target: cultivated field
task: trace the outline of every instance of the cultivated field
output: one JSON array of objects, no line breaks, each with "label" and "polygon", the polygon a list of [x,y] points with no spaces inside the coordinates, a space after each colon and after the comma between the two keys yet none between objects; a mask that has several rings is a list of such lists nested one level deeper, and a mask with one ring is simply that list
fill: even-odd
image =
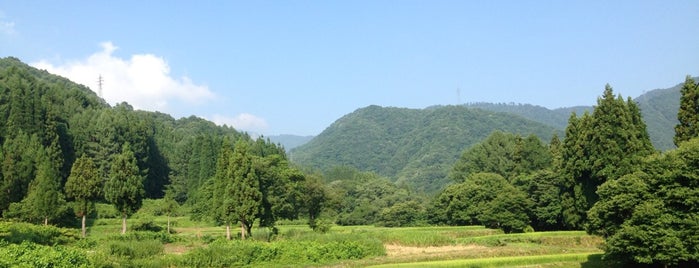
[{"label": "cultivated field", "polygon": [[[487,229],[481,226],[449,227],[423,227],[389,228],[369,226],[333,226],[328,233],[316,233],[305,225],[289,223],[279,226],[276,234],[268,228],[253,229],[252,241],[223,241],[225,228],[204,223],[194,222],[185,217],[172,218],[173,235],[162,231],[132,231],[123,238],[120,234],[120,219],[97,219],[89,229],[88,239],[76,239],[61,246],[85,255],[92,265],[103,267],[353,267],[598,267],[604,267],[598,247],[602,239],[579,231],[559,232],[539,232],[519,234],[503,234],[500,230]],[[158,217],[146,220],[130,219],[132,227],[157,229],[165,226],[166,218]],[[63,229],[62,233],[70,233],[73,229]],[[2,235],[17,233],[9,231]]]}]

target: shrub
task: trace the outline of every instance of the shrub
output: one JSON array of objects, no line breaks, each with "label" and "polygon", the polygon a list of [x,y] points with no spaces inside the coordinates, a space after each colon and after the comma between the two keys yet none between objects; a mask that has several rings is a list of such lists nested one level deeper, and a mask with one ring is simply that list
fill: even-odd
[{"label": "shrub", "polygon": [[136,231],[143,231],[160,232],[164,230],[165,229],[161,226],[155,224],[152,218],[146,218],[134,222],[133,224],[132,222],[131,230]]},{"label": "shrub", "polygon": [[54,267],[58,268],[67,267],[92,267],[86,255],[86,253],[78,249],[61,246],[48,246],[40,245],[28,242],[24,242],[20,244],[7,244],[3,245],[0,241],[0,267]]},{"label": "shrub", "polygon": [[95,205],[95,210],[96,214],[95,217],[99,219],[112,218],[121,218],[121,214],[113,205],[109,204],[98,203],[96,204]]},{"label": "shrub", "polygon": [[385,255],[385,250],[383,245],[378,239],[366,237],[357,237],[357,239],[347,239],[337,240],[330,237],[324,241],[278,241],[269,243],[256,241],[224,240],[218,240],[212,243],[208,247],[192,250],[180,260],[180,266],[189,267],[224,267],[243,266],[255,264],[273,264],[296,265],[316,263],[326,263],[339,260],[358,259],[374,256]]},{"label": "shrub", "polygon": [[163,252],[163,246],[161,242],[157,240],[144,240],[142,241],[110,241],[105,245],[106,251],[109,255],[116,256],[121,258],[136,259],[141,259],[150,257],[159,254]]},{"label": "shrub", "polygon": [[81,239],[78,230],[54,227],[54,226],[35,225],[28,223],[0,222],[0,240],[18,244],[26,241],[43,245],[58,245],[71,243]]}]

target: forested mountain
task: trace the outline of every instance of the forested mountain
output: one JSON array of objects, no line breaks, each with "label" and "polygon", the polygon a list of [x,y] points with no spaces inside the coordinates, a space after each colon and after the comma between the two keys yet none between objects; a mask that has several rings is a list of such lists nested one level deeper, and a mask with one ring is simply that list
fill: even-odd
[{"label": "forested mountain", "polygon": [[[664,151],[674,148],[673,137],[675,135],[674,128],[678,123],[677,114],[679,109],[680,99],[680,90],[683,84],[679,84],[673,87],[665,89],[656,89],[645,93],[635,99],[640,108],[652,142],[656,149]],[[699,78],[693,78],[697,81]]]},{"label": "forested mountain", "polygon": [[547,142],[556,131],[553,127],[516,116],[460,106],[435,107],[427,109],[416,109],[370,106],[355,111],[339,119],[310,142],[292,151],[294,162],[322,169],[330,168],[334,166],[351,166],[364,171],[372,171],[392,179],[399,184],[406,184],[418,191],[435,192],[448,182],[446,176],[450,168],[464,149],[482,140],[496,130],[524,135],[534,134]]},{"label": "forested mountain", "polygon": [[558,129],[563,129],[567,126],[569,117],[571,113],[582,114],[586,111],[592,111],[592,106],[579,106],[554,109],[553,110],[540,106],[528,104],[502,103],[490,103],[480,102],[478,103],[469,103],[464,106],[471,108],[476,108],[491,111],[515,114],[525,118],[552,126]]},{"label": "forested mountain", "polygon": [[[652,143],[657,150],[665,151],[676,147],[672,140],[674,133],[674,126],[678,123],[677,118],[677,112],[679,108],[680,93],[681,83],[673,87],[664,89],[656,89],[649,91],[634,99],[638,104],[647,127]],[[554,127],[558,129],[564,129],[568,123],[568,118],[573,111],[580,116],[585,111],[592,111],[592,106],[581,106],[553,109],[553,110],[543,107],[529,104],[497,103],[469,103],[464,105],[471,108],[477,108],[490,111],[510,113],[518,115],[528,119],[546,124]]]},{"label": "forested mountain", "polygon": [[[45,192],[54,193],[52,200],[64,200],[63,188],[70,174],[74,162],[81,157],[87,157],[94,163],[96,176],[104,182],[111,181],[114,176],[122,176],[125,180],[135,177],[142,182],[141,190],[133,190],[138,198],[161,198],[167,189],[178,202],[196,202],[193,198],[203,184],[215,175],[217,160],[225,138],[233,140],[247,140],[252,145],[253,155],[263,155],[282,154],[281,159],[287,157],[275,145],[266,140],[253,141],[248,135],[227,127],[220,127],[209,121],[195,117],[176,119],[167,114],[134,110],[128,103],[121,103],[111,107],[88,88],[58,76],[31,67],[14,58],[0,58],[0,181],[0,207],[3,217],[9,216],[30,221],[38,219],[51,220],[64,217],[60,215],[39,215],[32,209],[40,205],[34,201],[50,198],[39,194]],[[110,195],[104,194],[102,201],[109,201]],[[113,189],[120,189],[125,187],[117,186]]]}]

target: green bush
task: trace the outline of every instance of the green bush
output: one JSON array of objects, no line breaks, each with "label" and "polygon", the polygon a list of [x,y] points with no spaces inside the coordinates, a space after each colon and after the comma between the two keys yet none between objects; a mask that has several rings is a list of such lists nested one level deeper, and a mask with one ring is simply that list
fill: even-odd
[{"label": "green bush", "polygon": [[271,243],[258,241],[222,240],[213,241],[208,247],[198,248],[188,253],[180,259],[180,266],[189,267],[224,267],[243,266],[255,264],[275,264],[294,265],[327,263],[340,260],[358,259],[386,254],[382,243],[377,239],[373,239],[366,237],[358,237],[358,239],[345,239],[341,240],[329,239],[325,241],[276,241]]},{"label": "green bush", "polygon": [[113,241],[113,240],[128,241],[139,241],[156,240],[161,242],[159,243],[170,243],[175,242],[179,239],[177,237],[169,234],[165,231],[160,232],[140,231],[130,231],[123,235],[111,235],[108,240]]},{"label": "green bush", "polygon": [[121,218],[121,214],[113,205],[109,204],[98,203],[96,204],[95,205],[95,209],[96,213],[95,217],[99,219],[114,218]]},{"label": "green bush", "polygon": [[164,230],[165,228],[154,223],[153,219],[151,218],[142,218],[144,219],[136,220],[131,226],[131,230],[136,231],[143,231],[160,232]]},{"label": "green bush", "polygon": [[74,229],[60,228],[52,226],[34,225],[29,223],[13,222],[0,222],[0,239],[8,242],[18,244],[24,242],[30,242],[43,245],[59,245],[72,243],[80,239],[79,231]]},{"label": "green bush", "polygon": [[105,244],[107,254],[112,256],[116,256],[120,258],[135,259],[141,259],[151,257],[155,255],[163,253],[163,245],[160,241],[156,240],[143,240],[141,241],[111,241]]},{"label": "green bush", "polygon": [[20,244],[7,244],[7,242],[0,242],[0,267],[52,267],[56,268],[69,267],[92,267],[86,255],[86,253],[78,249],[61,246],[48,246],[40,245],[28,242],[24,242]]}]

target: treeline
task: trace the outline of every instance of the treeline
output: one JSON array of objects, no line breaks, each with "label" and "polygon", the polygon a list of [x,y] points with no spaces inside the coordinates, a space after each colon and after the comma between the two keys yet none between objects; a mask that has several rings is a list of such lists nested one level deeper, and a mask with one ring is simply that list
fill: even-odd
[{"label": "treeline", "polygon": [[489,138],[465,151],[449,175],[454,182],[434,198],[427,218],[433,224],[463,225],[480,224],[510,232],[521,232],[537,230],[561,230],[582,229],[605,238],[605,260],[619,264],[640,264],[680,266],[697,265],[699,258],[699,176],[699,89],[693,79],[688,76],[683,87],[675,139],[678,149],[661,154],[653,149],[638,107],[633,100],[614,95],[610,86],[606,87],[592,113],[572,114],[562,141],[555,135],[547,146],[532,136],[524,138],[514,134],[495,132]]},{"label": "treeline", "polygon": [[[262,219],[262,226],[273,225],[275,218],[298,218],[303,207],[303,198],[299,196],[305,186],[305,175],[289,167],[283,147],[262,138],[254,139],[229,127],[220,127],[203,119],[192,117],[175,120],[167,114],[134,110],[128,103],[121,103],[111,107],[87,88],[65,79],[31,67],[14,58],[0,59],[0,178],[0,211],[2,218],[38,223],[75,226],[75,215],[83,217],[92,212],[94,202],[112,203],[125,218],[139,209],[143,199],[166,198],[195,209],[195,215],[213,206],[223,206],[221,199],[214,203],[208,198],[214,185],[218,190],[222,180],[238,176],[238,171],[228,171],[220,162],[230,161],[224,158],[233,150],[242,150],[241,146],[246,148],[247,163],[251,165],[244,179],[260,191],[251,218]],[[223,215],[205,215],[211,219],[224,220]]]},{"label": "treeline", "polygon": [[447,176],[451,166],[464,149],[484,139],[494,130],[498,130],[527,135],[532,133],[546,139],[558,131],[552,127],[516,116],[460,106],[450,106],[419,109],[374,106],[359,109],[339,119],[308,143],[292,150],[293,160],[298,164],[320,169],[325,172],[336,166],[351,166],[363,171],[370,171],[399,184],[408,186],[417,191],[434,194],[450,182]]}]

